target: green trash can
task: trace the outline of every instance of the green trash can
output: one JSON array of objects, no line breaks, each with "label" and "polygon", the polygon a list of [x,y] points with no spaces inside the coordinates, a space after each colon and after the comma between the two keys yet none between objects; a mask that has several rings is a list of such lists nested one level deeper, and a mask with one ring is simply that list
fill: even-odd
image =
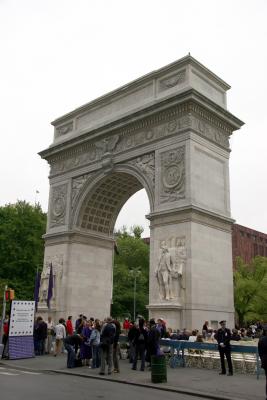
[{"label": "green trash can", "polygon": [[165,355],[158,355],[156,356],[151,356],[151,379],[153,383],[162,383],[167,382],[167,373],[166,360]]}]

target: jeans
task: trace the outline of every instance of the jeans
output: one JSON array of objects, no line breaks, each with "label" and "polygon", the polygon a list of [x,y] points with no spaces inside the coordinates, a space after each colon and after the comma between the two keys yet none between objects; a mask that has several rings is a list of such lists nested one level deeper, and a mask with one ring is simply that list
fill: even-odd
[{"label": "jeans", "polygon": [[141,362],[141,370],[144,370],[145,366],[145,344],[137,344],[135,350],[135,355],[133,363],[133,369],[136,369],[137,365],[138,356],[140,356]]},{"label": "jeans", "polygon": [[65,347],[68,353],[67,358],[67,368],[75,368],[76,366],[75,364],[76,356],[74,348],[70,344],[66,344],[65,342]]},{"label": "jeans", "polygon": [[111,344],[109,345],[101,346],[101,368],[100,372],[103,373],[105,373],[105,367],[106,361],[108,366],[108,371],[109,375],[112,371],[113,367],[113,344]]},{"label": "jeans", "polygon": [[99,345],[92,345],[92,368],[99,368],[100,366],[100,349]]}]

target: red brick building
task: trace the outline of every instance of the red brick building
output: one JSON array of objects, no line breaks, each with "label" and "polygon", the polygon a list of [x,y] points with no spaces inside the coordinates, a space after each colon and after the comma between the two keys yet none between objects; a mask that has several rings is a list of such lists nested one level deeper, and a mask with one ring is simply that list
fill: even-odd
[{"label": "red brick building", "polygon": [[232,244],[233,264],[234,270],[236,263],[235,261],[237,256],[239,256],[243,259],[245,263],[250,263],[251,259],[258,255],[267,257],[267,234],[262,233],[252,229],[237,224],[233,224],[232,229]]}]

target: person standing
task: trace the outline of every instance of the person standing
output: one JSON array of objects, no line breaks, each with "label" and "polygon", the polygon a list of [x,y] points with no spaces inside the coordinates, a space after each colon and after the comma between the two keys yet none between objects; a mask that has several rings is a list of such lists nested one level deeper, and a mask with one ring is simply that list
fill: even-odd
[{"label": "person standing", "polygon": [[266,378],[266,400],[267,400],[267,324],[263,324],[262,326],[263,330],[263,334],[260,338],[258,344],[258,350],[261,361],[262,367],[264,369]]},{"label": "person standing", "polygon": [[95,324],[91,334],[89,342],[91,346],[92,352],[92,368],[99,368],[100,366],[100,346],[99,348],[100,342],[100,337],[101,327],[99,319],[95,319]]},{"label": "person standing", "polygon": [[160,355],[160,344],[161,334],[159,330],[157,327],[154,319],[150,319],[149,324],[149,328],[147,340],[147,349],[146,360],[149,364],[150,367],[151,365],[151,356],[158,355]]},{"label": "person standing", "polygon": [[53,321],[51,316],[48,316],[47,325],[47,336],[45,344],[45,350],[46,354],[50,354],[52,351],[52,344],[55,333],[55,329]]},{"label": "person standing", "polygon": [[119,373],[120,372],[119,361],[119,353],[120,349],[119,344],[119,337],[121,333],[121,326],[119,321],[117,320],[113,320],[113,325],[114,323],[116,331],[115,333],[113,345],[113,359],[114,371],[115,373]]},{"label": "person standing", "polygon": [[34,327],[34,335],[35,351],[35,355],[44,355],[45,349],[45,341],[47,337],[47,325],[41,316],[38,316]]},{"label": "person standing", "polygon": [[92,357],[92,351],[90,343],[90,338],[92,331],[92,322],[89,320],[87,320],[82,330],[82,332],[81,334],[83,338],[83,341],[81,345],[80,346],[80,356],[84,365],[89,366],[90,364],[90,360]]},{"label": "person standing", "polygon": [[116,332],[116,328],[112,321],[113,321],[111,317],[106,318],[106,322],[103,326],[101,332],[100,338],[101,356],[101,366],[99,374],[101,375],[105,375],[105,364],[107,360],[108,368],[108,372],[109,376],[112,372],[113,366],[113,345]]},{"label": "person standing", "polygon": [[70,336],[72,336],[74,332],[72,321],[72,316],[68,316],[68,318],[66,324],[66,334]]},{"label": "person standing", "polygon": [[129,318],[125,318],[123,324],[123,330],[124,330],[127,335],[130,328],[130,323]]},{"label": "person standing", "polygon": [[231,348],[230,343],[231,337],[231,333],[230,329],[226,328],[226,322],[227,321],[224,320],[220,321],[221,328],[219,329],[215,335],[215,339],[217,340],[218,344],[218,348],[220,356],[221,364],[221,370],[220,375],[225,375],[226,371],[224,357],[225,356],[227,361],[228,367],[228,376],[232,376],[233,374],[233,370],[231,356]]},{"label": "person standing", "polygon": [[64,324],[63,325],[64,320],[62,317],[60,320],[59,318],[59,323],[55,326],[55,330],[56,338],[54,355],[55,357],[60,354],[62,350],[63,340],[66,336],[66,332]]},{"label": "person standing", "polygon": [[205,340],[207,338],[208,334],[209,327],[208,324],[209,324],[208,321],[205,321],[202,328],[202,334]]},{"label": "person standing", "polygon": [[139,357],[141,361],[141,365],[140,370],[143,371],[145,370],[145,353],[147,345],[147,341],[148,333],[146,329],[144,327],[145,320],[142,318],[139,319],[139,324],[138,328],[135,332],[135,336],[133,340],[133,343],[135,347],[135,355],[134,357],[132,369],[135,370],[137,369],[137,365],[138,357]]},{"label": "person standing", "polygon": [[7,359],[9,358],[9,344],[8,346],[9,331],[10,319],[8,314],[7,314],[3,323],[3,331],[2,344],[4,345],[2,355],[0,352],[0,357]]}]

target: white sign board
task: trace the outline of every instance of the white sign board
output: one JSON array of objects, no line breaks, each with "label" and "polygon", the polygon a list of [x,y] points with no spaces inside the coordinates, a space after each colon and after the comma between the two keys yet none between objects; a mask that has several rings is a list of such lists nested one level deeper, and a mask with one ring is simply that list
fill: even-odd
[{"label": "white sign board", "polygon": [[33,334],[34,321],[35,303],[34,301],[21,301],[13,300],[12,303],[10,320],[9,337],[16,336],[32,336]]}]

